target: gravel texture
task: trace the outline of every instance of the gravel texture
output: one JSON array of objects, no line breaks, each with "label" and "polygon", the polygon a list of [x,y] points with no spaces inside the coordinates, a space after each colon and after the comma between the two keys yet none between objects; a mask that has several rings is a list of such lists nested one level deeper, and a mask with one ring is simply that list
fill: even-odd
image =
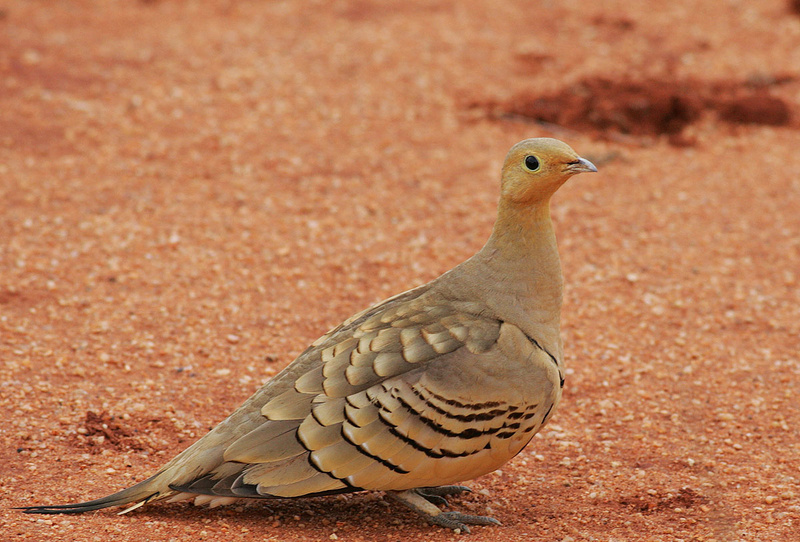
[{"label": "gravel texture", "polygon": [[211,510],[180,504],[156,504],[119,518],[109,510],[78,516],[26,516],[10,507],[92,499],[140,481],[218,422],[322,333],[366,305],[431,279],[479,250],[493,223],[501,162],[509,146],[528,136],[558,136],[600,167],[600,174],[575,177],[555,196],[554,212],[566,282],[563,330],[568,374],[559,413],[532,444],[503,469],[470,483],[475,493],[452,499],[454,508],[498,517],[502,527],[474,527],[470,540],[613,541],[795,541],[800,525],[800,14],[795,1],[688,1],[407,1],[390,8],[367,0],[264,2],[150,0],[53,2],[0,0],[0,417],[0,539],[85,541],[266,540],[426,541],[459,539],[370,493],[304,500],[249,503]]}]

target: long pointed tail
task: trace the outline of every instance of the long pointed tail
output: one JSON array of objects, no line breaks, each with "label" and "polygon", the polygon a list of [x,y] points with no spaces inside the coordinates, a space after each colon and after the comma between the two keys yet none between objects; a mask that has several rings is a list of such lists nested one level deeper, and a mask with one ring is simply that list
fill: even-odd
[{"label": "long pointed tail", "polygon": [[157,473],[133,486],[107,496],[86,502],[60,505],[28,506],[16,508],[26,513],[45,514],[74,514],[116,506],[133,505],[119,513],[123,514],[147,503],[176,495],[176,491],[170,488],[170,484],[186,483],[207,473],[221,463],[225,444],[232,436],[225,435],[224,426],[227,420],[162,467]]},{"label": "long pointed tail", "polygon": [[28,506],[16,508],[26,513],[47,514],[74,514],[116,506],[133,505],[119,513],[123,514],[150,502],[163,499],[175,495],[176,491],[170,488],[171,483],[186,483],[207,473],[222,462],[223,446],[218,442],[227,438],[220,439],[219,431],[215,429],[165,465],[154,475],[128,488],[104,497],[86,502],[60,505]]},{"label": "long pointed tail", "polygon": [[274,393],[280,393],[294,383],[294,376],[284,369],[283,378],[278,375],[267,385],[250,398],[238,409],[203,437],[166,464],[154,475],[131,487],[105,497],[81,503],[45,506],[28,506],[16,508],[26,513],[51,514],[74,514],[116,506],[132,505],[119,513],[123,514],[147,503],[173,496],[180,492],[170,487],[188,484],[210,472],[224,462],[224,450],[233,442],[265,421],[260,412],[263,405]]},{"label": "long pointed tail", "polygon": [[45,506],[30,506],[15,508],[25,513],[44,514],[76,514],[114,506],[118,506],[136,502],[134,506],[122,511],[124,513],[163,496],[158,490],[154,491],[155,479],[161,474],[159,473],[131,487],[108,496],[81,503]]}]

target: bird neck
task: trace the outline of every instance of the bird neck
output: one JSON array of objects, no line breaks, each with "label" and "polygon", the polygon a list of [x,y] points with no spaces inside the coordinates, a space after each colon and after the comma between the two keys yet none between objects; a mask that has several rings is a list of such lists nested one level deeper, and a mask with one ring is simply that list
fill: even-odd
[{"label": "bird neck", "polygon": [[496,223],[489,239],[476,258],[483,268],[481,272],[492,288],[499,293],[498,302],[505,304],[504,312],[511,309],[517,320],[513,323],[519,326],[530,336],[546,344],[551,353],[561,359],[560,316],[563,294],[563,282],[556,239],[550,215],[549,199],[533,205],[520,205],[501,198]]},{"label": "bird neck", "polygon": [[[528,265],[532,263],[536,266],[550,261],[555,255],[555,262],[549,262],[558,264],[558,255],[554,231],[550,213],[549,200],[532,205],[520,205],[502,198],[498,207],[498,216],[491,235],[483,250],[491,250],[496,257],[502,258],[504,264],[520,261]],[[547,262],[539,262],[537,257],[546,257]]]}]

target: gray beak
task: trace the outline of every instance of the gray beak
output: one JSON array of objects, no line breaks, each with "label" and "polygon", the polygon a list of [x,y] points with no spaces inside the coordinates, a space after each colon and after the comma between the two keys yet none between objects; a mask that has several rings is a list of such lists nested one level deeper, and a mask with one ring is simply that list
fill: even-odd
[{"label": "gray beak", "polygon": [[574,174],[586,172],[597,172],[598,170],[595,165],[591,162],[583,158],[579,158],[575,161],[569,163],[567,167],[567,171]]}]

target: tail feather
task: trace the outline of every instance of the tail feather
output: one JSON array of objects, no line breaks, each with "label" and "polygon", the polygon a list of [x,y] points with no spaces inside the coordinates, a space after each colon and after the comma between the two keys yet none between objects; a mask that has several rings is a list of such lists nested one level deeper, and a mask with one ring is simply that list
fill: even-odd
[{"label": "tail feather", "polygon": [[28,514],[75,514],[137,502],[134,506],[122,512],[124,513],[162,496],[159,491],[153,492],[152,482],[156,475],[129,488],[107,496],[86,502],[61,505],[29,506],[14,508]]},{"label": "tail feather", "polygon": [[221,462],[222,450],[217,446],[205,447],[202,439],[175,458],[154,475],[128,488],[104,497],[81,503],[59,505],[29,506],[16,508],[26,513],[35,514],[75,514],[117,506],[131,505],[119,514],[124,514],[150,502],[167,498],[176,493],[169,486],[172,481],[192,480],[205,474],[215,466]]},{"label": "tail feather", "polygon": [[[284,392],[293,386],[298,371],[304,372],[313,361],[310,357],[307,362],[296,367],[292,370],[285,369],[234,412],[203,437],[170,461],[151,477],[131,487],[107,496],[86,502],[62,505],[28,506],[15,508],[25,513],[36,514],[75,514],[117,506],[129,506],[119,513],[126,513],[147,503],[175,496],[179,491],[173,488],[187,486],[221,466],[223,470],[215,474],[224,476],[231,474],[231,468],[225,467],[224,452],[234,442],[267,421],[261,414],[261,409],[270,398]],[[194,492],[190,489],[193,494],[206,493],[199,490]]]}]

